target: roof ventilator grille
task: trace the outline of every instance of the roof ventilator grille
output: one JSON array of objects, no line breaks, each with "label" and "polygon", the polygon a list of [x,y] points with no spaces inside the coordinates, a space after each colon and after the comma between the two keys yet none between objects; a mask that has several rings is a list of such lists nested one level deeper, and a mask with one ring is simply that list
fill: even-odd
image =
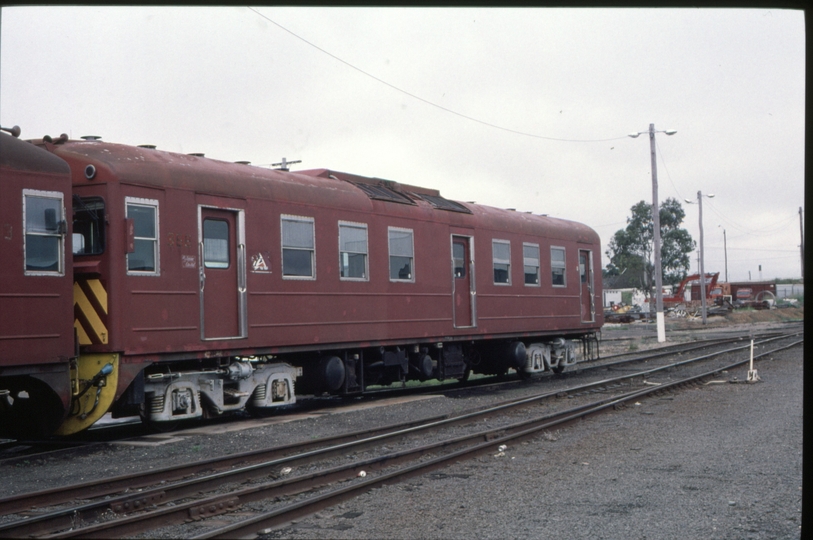
[{"label": "roof ventilator grille", "polygon": [[450,211],[472,214],[472,212],[464,206],[454,201],[448,200],[441,196],[430,195],[426,194],[417,194],[419,197],[428,202],[435,208]]},{"label": "roof ventilator grille", "polygon": [[410,198],[391,189],[382,185],[375,185],[359,183],[353,183],[359,188],[367,194],[372,199],[382,200],[404,204],[415,204]]}]

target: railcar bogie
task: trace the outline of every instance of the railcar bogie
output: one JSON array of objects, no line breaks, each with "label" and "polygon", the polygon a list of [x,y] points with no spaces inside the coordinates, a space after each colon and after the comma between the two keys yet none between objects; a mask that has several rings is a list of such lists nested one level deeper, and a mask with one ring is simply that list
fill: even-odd
[{"label": "railcar bogie", "polygon": [[561,373],[565,368],[574,364],[577,362],[576,344],[571,340],[565,339],[560,337],[548,342],[538,343],[533,343],[528,347],[527,356],[527,362],[520,371],[521,374],[527,374],[540,373],[544,371],[551,371],[555,373]]},{"label": "railcar bogie", "polygon": [[148,422],[155,423],[214,417],[247,409],[268,409],[296,403],[294,382],[301,370],[284,363],[255,358],[216,358],[214,363],[208,362],[194,370],[177,365],[159,364],[146,369],[142,378],[132,383],[142,387],[137,392],[144,394],[141,415]]}]

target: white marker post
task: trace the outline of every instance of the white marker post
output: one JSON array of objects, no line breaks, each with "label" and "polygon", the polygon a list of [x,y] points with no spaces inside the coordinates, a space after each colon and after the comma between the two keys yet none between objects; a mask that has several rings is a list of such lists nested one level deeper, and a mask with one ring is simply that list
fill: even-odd
[{"label": "white marker post", "polygon": [[759,381],[760,379],[757,373],[753,366],[754,350],[754,343],[753,330],[750,333],[751,344],[750,349],[750,359],[749,368],[747,376],[747,382],[752,383]]}]

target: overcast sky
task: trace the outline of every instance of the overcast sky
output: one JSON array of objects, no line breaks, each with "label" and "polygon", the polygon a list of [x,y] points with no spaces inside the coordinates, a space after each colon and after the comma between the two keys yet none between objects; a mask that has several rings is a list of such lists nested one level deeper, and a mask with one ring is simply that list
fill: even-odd
[{"label": "overcast sky", "polygon": [[[614,233],[625,226],[633,204],[652,199],[649,137],[628,138],[630,132],[676,129],[676,135],[657,134],[659,198],[696,199],[698,190],[716,196],[703,202],[706,271],[724,271],[723,228],[727,238],[728,270],[731,281],[800,277],[800,209],[804,203],[805,93],[805,33],[804,12],[772,9],[606,9],[312,8],[25,7],[3,7],[0,40],[0,125],[22,127],[22,137],[98,135],[111,142],[155,145],[164,151],[204,152],[209,158],[266,165],[286,159],[303,161],[292,169],[327,168],[438,189],[447,198],[545,214],[586,223],[600,234],[603,251]],[[698,206],[684,203],[686,229],[699,241]]]}]

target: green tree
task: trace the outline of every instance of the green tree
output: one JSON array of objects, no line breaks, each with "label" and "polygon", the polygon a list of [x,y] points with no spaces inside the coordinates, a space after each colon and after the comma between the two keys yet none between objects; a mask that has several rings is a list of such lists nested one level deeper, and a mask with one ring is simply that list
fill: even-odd
[{"label": "green tree", "polygon": [[[650,204],[640,201],[631,207],[631,216],[627,218],[627,227],[617,231],[608,244],[606,254],[610,260],[605,272],[606,276],[617,276],[615,282],[618,287],[634,287],[645,291],[652,298],[654,285],[653,228]],[[675,198],[669,198],[662,202],[659,210],[661,243],[661,259],[663,283],[675,285],[686,277],[690,264],[690,254],[694,251],[696,244],[688,232],[680,227],[686,214],[679,202]]]}]

